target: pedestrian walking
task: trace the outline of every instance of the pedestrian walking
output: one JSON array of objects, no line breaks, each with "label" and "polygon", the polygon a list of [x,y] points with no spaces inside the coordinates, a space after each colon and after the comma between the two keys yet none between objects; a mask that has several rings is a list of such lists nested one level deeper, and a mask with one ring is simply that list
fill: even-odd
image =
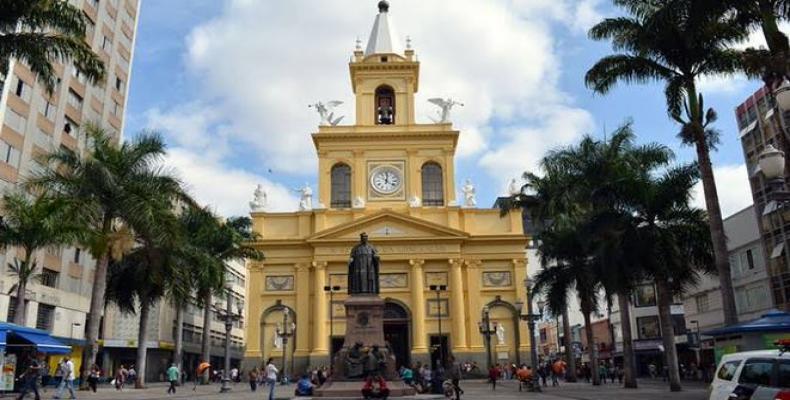
[{"label": "pedestrian walking", "polygon": [[257,390],[257,386],[259,377],[258,375],[259,375],[258,367],[257,366],[248,372],[248,377],[251,391],[254,392]]},{"label": "pedestrian walking", "polygon": [[193,391],[196,391],[196,388],[201,377],[205,376],[206,371],[209,371],[211,367],[211,364],[205,360],[201,360],[196,369],[195,380],[194,384]]},{"label": "pedestrian walking", "polygon": [[176,364],[172,363],[170,367],[166,371],[167,378],[170,385],[167,391],[167,394],[176,394],[176,387],[180,379],[180,371]]},{"label": "pedestrian walking", "polygon": [[122,363],[116,371],[114,379],[114,384],[117,391],[122,391],[125,384],[126,379],[128,375],[128,371]]},{"label": "pedestrian walking", "polygon": [[269,395],[268,400],[274,400],[274,393],[277,380],[278,369],[276,367],[273,362],[273,358],[269,358],[266,365],[265,370],[266,377],[269,388]]},{"label": "pedestrian walking", "polygon": [[64,389],[68,389],[72,399],[77,399],[76,394],[74,388],[74,382],[75,376],[74,365],[69,356],[65,356],[61,361],[58,367],[61,373],[62,378],[55,396],[52,398],[56,399],[60,399],[63,394]]},{"label": "pedestrian walking", "polygon": [[448,374],[452,384],[455,395],[455,400],[460,400],[461,396],[464,392],[460,387],[461,372],[461,368],[460,364],[452,354],[449,358],[450,364]]},{"label": "pedestrian walking", "polygon": [[492,385],[492,391],[496,391],[496,384],[501,374],[501,370],[499,364],[497,364],[493,366],[489,369],[488,377],[489,375],[489,381]]},{"label": "pedestrian walking", "polygon": [[96,393],[97,391],[97,386],[99,379],[101,375],[101,371],[97,364],[93,364],[90,369],[88,379],[88,383],[90,390]]},{"label": "pedestrian walking", "polygon": [[43,354],[40,353],[35,357],[28,355],[28,364],[26,370],[19,378],[23,385],[18,400],[21,400],[25,398],[29,392],[33,392],[36,400],[40,400],[41,398],[38,389],[38,378],[44,366],[43,359]]}]

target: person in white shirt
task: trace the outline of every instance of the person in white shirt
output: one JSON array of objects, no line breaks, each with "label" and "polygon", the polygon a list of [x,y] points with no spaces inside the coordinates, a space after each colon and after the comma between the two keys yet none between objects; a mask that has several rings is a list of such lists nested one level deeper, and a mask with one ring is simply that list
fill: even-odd
[{"label": "person in white shirt", "polygon": [[277,380],[278,369],[276,367],[273,362],[273,358],[269,358],[266,365],[265,370],[265,374],[267,382],[270,386],[269,400],[274,400],[274,393],[275,387]]},{"label": "person in white shirt", "polygon": [[62,377],[62,379],[59,385],[58,390],[53,399],[60,399],[62,395],[65,388],[67,388],[71,396],[71,399],[77,399],[76,394],[74,388],[74,382],[75,376],[74,365],[69,356],[65,356],[62,360],[59,365],[59,371]]}]

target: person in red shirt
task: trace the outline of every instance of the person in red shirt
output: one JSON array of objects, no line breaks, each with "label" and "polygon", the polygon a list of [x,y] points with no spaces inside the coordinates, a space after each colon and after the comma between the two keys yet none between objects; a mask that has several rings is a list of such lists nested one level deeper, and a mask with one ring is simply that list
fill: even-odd
[{"label": "person in red shirt", "polygon": [[489,378],[489,381],[492,385],[492,390],[495,391],[496,389],[496,383],[500,376],[502,372],[502,371],[499,364],[494,365],[496,366],[492,366],[489,370],[488,374]]},{"label": "person in red shirt", "polygon": [[[362,394],[364,399],[380,398],[385,400],[388,398],[390,391],[384,378],[380,374],[376,374],[376,375],[368,377],[365,382],[362,389]],[[378,385],[378,388],[375,386]]]}]

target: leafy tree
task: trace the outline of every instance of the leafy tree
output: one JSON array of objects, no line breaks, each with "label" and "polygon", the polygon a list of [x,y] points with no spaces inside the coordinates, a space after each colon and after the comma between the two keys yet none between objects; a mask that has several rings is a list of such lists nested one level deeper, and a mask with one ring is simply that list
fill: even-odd
[{"label": "leafy tree", "polygon": [[88,156],[82,157],[64,148],[49,155],[47,160],[50,167],[42,175],[29,182],[32,187],[46,188],[52,193],[72,203],[81,205],[74,212],[76,217],[86,225],[89,233],[84,241],[97,262],[92,291],[89,317],[86,328],[87,332],[86,366],[95,363],[98,346],[99,322],[105,302],[108,266],[111,260],[120,261],[130,232],[137,237],[143,237],[154,243],[162,242],[166,231],[159,229],[152,223],[160,213],[164,198],[169,205],[179,201],[189,204],[194,203],[183,191],[179,181],[160,166],[161,157],[165,154],[165,146],[160,136],[152,133],[144,133],[127,142],[118,144],[99,127],[89,126],[86,132],[90,138]]},{"label": "leafy tree", "polygon": [[36,252],[46,247],[68,244],[78,238],[81,232],[78,225],[73,222],[68,204],[64,200],[49,197],[42,194],[34,195],[19,192],[4,195],[2,208],[3,214],[0,224],[0,244],[3,248],[14,247],[22,248],[25,257],[21,261],[15,258],[13,263],[9,263],[10,274],[17,277],[17,283],[11,287],[9,293],[16,291],[14,323],[20,325],[26,325],[26,292],[28,284],[32,281],[41,281],[41,276],[35,256]]},{"label": "leafy tree", "polygon": [[628,15],[604,20],[591,29],[589,35],[596,40],[610,39],[617,54],[602,58],[588,71],[585,79],[588,86],[598,93],[605,94],[618,82],[639,83],[654,81],[664,81],[668,114],[682,126],[678,135],[683,143],[695,147],[710,223],[710,235],[713,241],[717,269],[724,302],[723,306],[725,323],[734,324],[737,318],[721,211],[709,152],[717,144],[718,134],[711,126],[718,119],[714,109],[705,109],[703,97],[697,90],[698,77],[732,74],[739,70],[743,54],[729,47],[745,39],[746,35],[732,15],[713,13],[706,6],[705,2],[666,0],[614,0],[615,4],[624,8]]},{"label": "leafy tree", "polygon": [[106,72],[104,64],[92,50],[85,38],[87,18],[82,11],[67,1],[51,0],[0,0],[0,74],[8,76],[9,61],[12,57],[24,62],[50,92],[55,88],[57,76],[53,62],[72,62],[79,72],[92,82],[103,80]]}]

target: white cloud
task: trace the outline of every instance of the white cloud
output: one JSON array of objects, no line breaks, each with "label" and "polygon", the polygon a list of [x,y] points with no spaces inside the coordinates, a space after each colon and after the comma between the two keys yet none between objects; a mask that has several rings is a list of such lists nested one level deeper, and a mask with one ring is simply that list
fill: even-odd
[{"label": "white cloud", "polygon": [[224,216],[239,215],[247,215],[249,211],[248,204],[252,199],[256,184],[262,184],[266,189],[268,197],[268,211],[295,211],[299,202],[291,189],[273,182],[268,178],[238,169],[226,167],[219,163],[208,159],[183,148],[175,147],[169,149],[166,159],[167,165],[175,169],[176,175],[184,181],[188,192],[201,204],[208,205],[219,214]]},{"label": "white cloud", "polygon": [[[722,215],[725,218],[739,211],[753,203],[748,177],[747,169],[744,163],[739,165],[727,165],[714,168],[714,175],[716,183]],[[694,187],[694,197],[692,204],[697,207],[705,209],[705,200],[701,181]]]},{"label": "white cloud", "polygon": [[[329,7],[320,7],[312,0],[280,2],[237,0],[228,3],[221,15],[194,29],[187,39],[186,62],[201,94],[198,98],[166,110],[152,110],[148,115],[151,124],[176,135],[179,144],[197,151],[216,146],[225,151],[230,143],[253,149],[260,159],[279,170],[296,175],[308,175],[315,171],[316,161],[309,133],[316,129],[317,117],[306,105],[318,100],[337,99],[345,101],[338,112],[347,115],[343,123],[353,123],[353,100],[346,65],[356,36],[366,41],[375,13],[375,4],[350,0],[337,0]],[[417,100],[417,119],[425,123],[435,111],[425,99],[438,96],[458,98],[467,105],[455,112],[454,122],[462,134],[457,153],[462,157],[482,153],[503,139],[515,139],[506,132],[502,135],[494,126],[527,123],[526,129],[536,131],[548,125],[538,122],[538,117],[548,115],[546,109],[557,107],[580,113],[557,88],[559,66],[551,24],[565,23],[575,31],[584,29],[599,17],[595,8],[601,0],[521,0],[470,0],[452,3],[414,0],[401,0],[392,5],[391,18],[401,34],[410,34],[421,63],[421,85]],[[542,141],[554,133],[535,133],[535,139]]]}]

